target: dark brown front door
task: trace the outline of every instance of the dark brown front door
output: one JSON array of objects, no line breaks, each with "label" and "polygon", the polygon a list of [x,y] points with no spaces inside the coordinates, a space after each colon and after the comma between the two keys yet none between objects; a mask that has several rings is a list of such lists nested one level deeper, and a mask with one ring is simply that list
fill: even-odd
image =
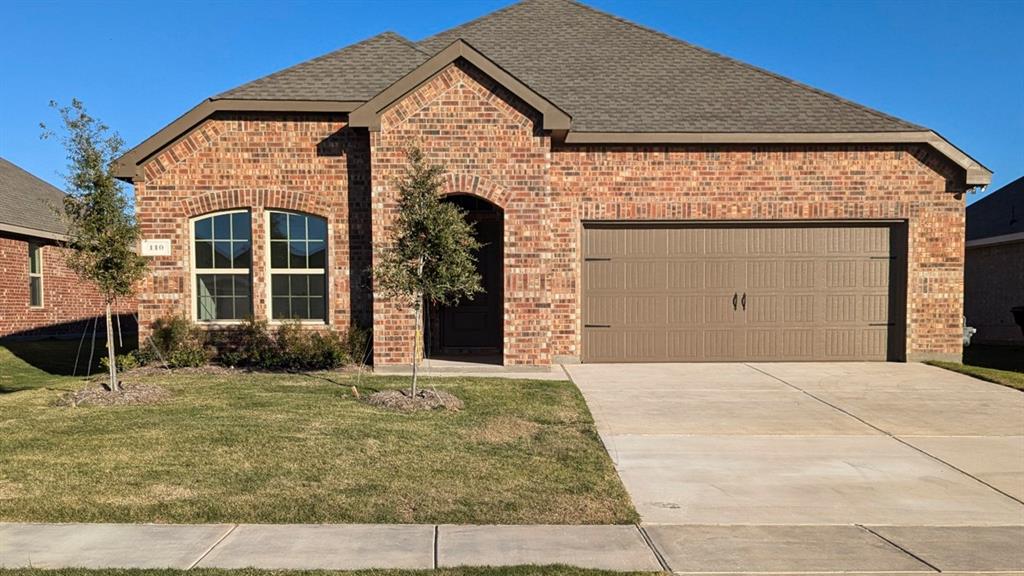
[{"label": "dark brown front door", "polygon": [[473,298],[461,301],[458,305],[441,307],[439,311],[440,351],[441,355],[464,354],[499,355],[502,349],[502,303],[503,299],[502,214],[498,208],[478,198],[465,196],[455,196],[448,200],[458,204],[467,211],[467,220],[474,223],[476,236],[482,246],[477,255],[477,268],[481,275],[484,292],[476,294]]}]

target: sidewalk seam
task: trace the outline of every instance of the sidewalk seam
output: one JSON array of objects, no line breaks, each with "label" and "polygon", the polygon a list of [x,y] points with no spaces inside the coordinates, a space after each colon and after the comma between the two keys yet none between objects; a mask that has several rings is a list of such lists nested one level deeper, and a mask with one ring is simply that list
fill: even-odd
[{"label": "sidewalk seam", "polygon": [[657,547],[653,540],[642,526],[638,522],[635,526],[645,543],[651,551],[657,561],[665,572],[673,572],[667,560]]},{"label": "sidewalk seam", "polygon": [[966,471],[934,455],[871,423],[850,412],[774,375],[749,364],[743,363],[748,367],[774,379],[806,395],[811,398],[848,416],[879,432],[901,444],[910,448],[968,477],[994,491],[1024,506],[1024,501],[1002,490]]},{"label": "sidewalk seam", "polygon": [[941,569],[927,561],[895,542],[864,525],[860,524],[854,524],[859,528],[878,538],[887,543],[919,562],[931,569],[937,573],[942,573]]},{"label": "sidewalk seam", "polygon": [[239,524],[233,524],[228,531],[227,531],[215,542],[197,559],[185,570],[191,570],[197,566],[202,561],[221,543],[238,528]]}]

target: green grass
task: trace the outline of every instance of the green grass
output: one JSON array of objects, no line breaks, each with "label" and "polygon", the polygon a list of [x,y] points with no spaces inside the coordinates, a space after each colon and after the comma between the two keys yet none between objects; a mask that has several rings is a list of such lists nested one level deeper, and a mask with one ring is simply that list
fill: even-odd
[{"label": "green grass", "polygon": [[[250,522],[254,523],[351,522],[478,523],[631,523],[638,517],[594,429],[592,419],[578,390],[569,382],[444,378],[424,382],[457,394],[467,405],[462,412],[407,415],[384,412],[356,400],[350,391],[356,376],[331,373],[312,375],[166,373],[129,378],[166,387],[174,395],[164,403],[146,406],[58,408],[53,404],[65,391],[91,383],[67,377],[32,374],[7,352],[0,352],[0,374],[17,367],[8,389],[26,388],[0,396],[0,521],[80,522]],[[407,378],[364,376],[359,383],[363,395],[377,389],[405,387]]]},{"label": "green grass", "polygon": [[1020,390],[1024,390],[1024,346],[973,345],[964,349],[963,364],[940,361],[928,362],[929,364]]},{"label": "green grass", "polygon": [[373,570],[351,571],[329,571],[323,570],[305,571],[264,570],[251,568],[230,570],[224,569],[208,569],[200,568],[187,571],[172,569],[0,569],[0,575],[5,576],[200,576],[634,576],[659,574],[655,572],[617,572],[578,568],[561,565],[544,566],[480,567],[466,567],[430,570]]}]

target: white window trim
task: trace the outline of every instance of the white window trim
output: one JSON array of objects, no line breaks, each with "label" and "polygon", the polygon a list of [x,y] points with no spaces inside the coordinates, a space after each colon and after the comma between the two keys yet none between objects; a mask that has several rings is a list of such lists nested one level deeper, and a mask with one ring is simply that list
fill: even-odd
[{"label": "white window trim", "polygon": [[[29,264],[28,262],[29,292],[29,309],[41,309],[45,307],[45,298],[43,256],[43,246],[36,242],[29,242],[28,246]],[[31,282],[32,278],[38,278],[39,284],[39,305],[33,305],[32,302]],[[38,273],[32,273],[33,249],[35,249],[38,260]]]},{"label": "white window trim", "polygon": [[[264,248],[266,256],[265,290],[266,314],[269,325],[278,325],[297,322],[302,325],[317,326],[329,325],[331,296],[328,272],[330,266],[331,232],[331,224],[326,217],[302,212],[279,209],[265,209],[264,214]],[[271,217],[272,213],[289,214],[319,218],[325,221],[325,267],[321,269],[273,269],[271,261]],[[311,275],[320,274],[324,276],[324,319],[279,320],[273,318],[272,278],[273,274],[307,274]]]},{"label": "white window trim", "polygon": [[[252,212],[248,209],[234,209],[203,214],[190,219],[189,227],[190,277],[191,318],[194,323],[200,326],[223,326],[240,325],[244,323],[243,319],[209,320],[201,320],[198,316],[198,289],[197,276],[201,274],[212,274],[223,275],[236,274],[240,275],[247,274],[252,278],[253,273],[254,255],[252,251],[253,245],[252,239],[254,234],[252,223]],[[251,260],[249,269],[237,269],[209,268],[198,269],[196,263],[195,240],[195,224],[200,220],[217,216],[238,213],[250,214],[250,240]],[[250,295],[252,312],[255,316],[255,299],[250,287]]]}]

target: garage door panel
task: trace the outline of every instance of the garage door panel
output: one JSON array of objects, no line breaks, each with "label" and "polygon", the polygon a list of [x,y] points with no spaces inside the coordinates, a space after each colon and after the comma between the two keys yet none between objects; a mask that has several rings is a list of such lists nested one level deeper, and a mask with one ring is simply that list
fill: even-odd
[{"label": "garage door panel", "polygon": [[714,361],[737,360],[882,360],[899,353],[901,342],[890,337],[894,332],[891,316],[903,308],[894,305],[895,260],[890,225],[853,224],[823,225],[733,225],[723,226],[671,225],[585,228],[583,276],[584,361]]}]

